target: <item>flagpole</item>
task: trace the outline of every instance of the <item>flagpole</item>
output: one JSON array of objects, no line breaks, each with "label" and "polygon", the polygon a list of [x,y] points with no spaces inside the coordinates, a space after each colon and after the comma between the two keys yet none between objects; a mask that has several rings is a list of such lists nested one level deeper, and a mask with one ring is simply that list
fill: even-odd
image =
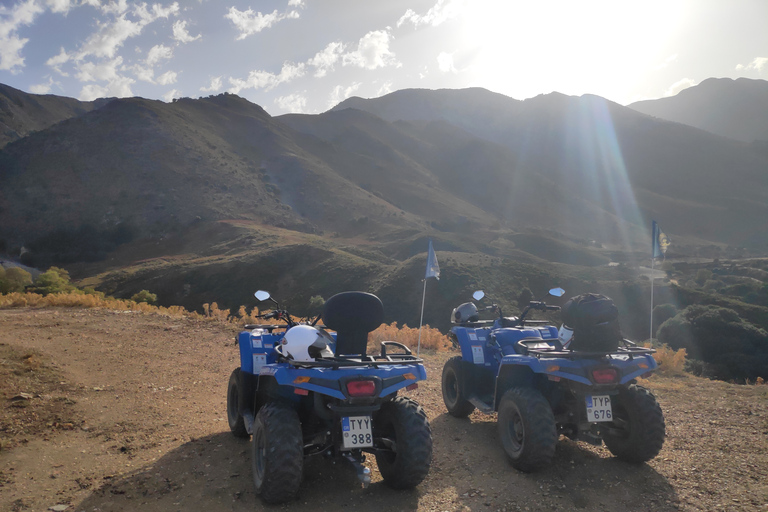
[{"label": "flagpole", "polygon": [[649,340],[652,344],[653,336],[653,302],[654,280],[654,261],[655,259],[652,253],[651,264],[651,292],[650,297],[651,295],[650,310],[650,333]]},{"label": "flagpole", "polygon": [[417,356],[420,356],[420,350],[421,332],[423,320],[424,307],[425,303],[425,296],[427,280],[426,277],[424,280],[423,297],[422,301],[421,314],[419,330],[419,334],[417,350]]}]

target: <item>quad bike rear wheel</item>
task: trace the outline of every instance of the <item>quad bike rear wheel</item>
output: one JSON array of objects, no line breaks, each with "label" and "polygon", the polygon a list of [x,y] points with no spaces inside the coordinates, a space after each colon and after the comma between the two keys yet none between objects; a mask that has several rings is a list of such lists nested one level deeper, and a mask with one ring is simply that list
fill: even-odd
[{"label": "quad bike rear wheel", "polygon": [[239,403],[241,390],[239,380],[240,368],[236,368],[232,373],[229,380],[227,394],[227,417],[229,426],[234,436],[241,438],[248,438],[250,436],[246,428],[244,419],[239,410]]},{"label": "quad bike rear wheel", "polygon": [[474,411],[475,406],[466,399],[464,392],[464,377],[462,365],[462,359],[459,355],[446,361],[443,370],[441,383],[443,400],[449,413],[453,416],[459,418],[465,418]]},{"label": "quad bike rear wheel", "polygon": [[634,384],[620,389],[618,399],[613,405],[613,411],[614,421],[608,426],[608,430],[603,436],[603,440],[608,449],[617,457],[628,462],[639,463],[645,462],[655,457],[660,451],[663,445],[665,436],[665,423],[662,411],[653,394],[645,388]]},{"label": "quad bike rear wheel", "polygon": [[500,438],[505,451],[513,467],[521,471],[530,472],[538,470],[550,464],[554,456],[557,439],[556,425],[553,413],[549,403],[540,392],[532,388],[519,387],[510,389],[504,393],[500,402],[497,419]]},{"label": "quad bike rear wheel", "polygon": [[282,503],[294,499],[298,492],[302,477],[303,467],[303,442],[301,425],[297,412],[289,405],[277,402],[271,402],[264,405],[259,411],[255,419],[253,436],[251,444],[252,450],[252,463],[253,477],[256,491],[266,503]]},{"label": "quad bike rear wheel", "polygon": [[376,452],[376,461],[385,483],[390,487],[396,489],[410,489],[421,483],[428,473],[431,464],[432,452],[432,442],[431,429],[424,410],[418,403],[408,397],[397,397],[392,400],[384,403],[374,418],[373,433],[376,446],[384,449]]}]

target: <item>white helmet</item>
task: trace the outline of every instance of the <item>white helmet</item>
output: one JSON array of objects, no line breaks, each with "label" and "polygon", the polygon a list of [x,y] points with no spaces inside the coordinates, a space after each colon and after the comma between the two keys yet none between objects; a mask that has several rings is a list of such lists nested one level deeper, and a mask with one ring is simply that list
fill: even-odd
[{"label": "white helmet", "polygon": [[477,322],[479,319],[478,310],[474,303],[468,302],[461,305],[454,309],[452,313],[451,322],[460,324],[468,322]]},{"label": "white helmet", "polygon": [[283,356],[290,358],[296,361],[308,362],[313,361],[318,357],[332,357],[333,353],[329,347],[328,342],[333,340],[328,334],[310,325],[299,325],[291,328],[287,331],[282,341],[279,350]]}]

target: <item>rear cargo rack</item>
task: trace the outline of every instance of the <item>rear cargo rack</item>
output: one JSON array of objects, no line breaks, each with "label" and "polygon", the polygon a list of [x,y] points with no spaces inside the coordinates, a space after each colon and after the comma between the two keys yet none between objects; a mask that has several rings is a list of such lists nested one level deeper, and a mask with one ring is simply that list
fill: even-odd
[{"label": "rear cargo rack", "polygon": [[539,358],[556,358],[579,359],[585,359],[612,356],[627,356],[631,359],[635,356],[641,356],[653,354],[657,350],[650,348],[639,347],[633,346],[621,347],[614,351],[606,352],[589,352],[565,350],[558,350],[553,348],[552,350],[542,349],[529,349],[527,354]]},{"label": "rear cargo rack", "polygon": [[305,368],[312,367],[325,367],[335,369],[342,367],[349,367],[372,366],[374,367],[392,365],[406,365],[423,363],[422,359],[409,354],[393,354],[384,356],[344,357],[326,357],[318,358],[314,361],[297,361],[280,358],[293,366]]}]

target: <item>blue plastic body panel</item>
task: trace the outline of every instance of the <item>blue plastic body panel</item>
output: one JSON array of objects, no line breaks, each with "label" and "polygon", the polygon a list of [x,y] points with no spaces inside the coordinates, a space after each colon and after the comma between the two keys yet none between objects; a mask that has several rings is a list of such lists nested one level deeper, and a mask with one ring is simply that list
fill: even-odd
[{"label": "blue plastic body panel", "polygon": [[[244,331],[239,333],[238,340],[240,355],[241,372],[257,375],[273,376],[279,384],[316,392],[342,399],[346,398],[341,391],[310,382],[294,383],[298,377],[308,377],[316,382],[325,381],[337,381],[343,378],[348,378],[372,376],[381,378],[383,382],[391,379],[392,384],[382,389],[379,396],[386,396],[418,381],[426,379],[426,370],[421,363],[412,363],[372,366],[363,363],[359,366],[333,368],[327,367],[296,367],[290,364],[277,362],[274,347],[283,338],[284,332],[271,334],[257,329],[253,331]],[[396,377],[411,374],[407,378],[397,381]],[[334,338],[336,333],[330,333]]]},{"label": "blue plastic body panel", "polygon": [[644,374],[657,368],[657,364],[651,355],[636,355],[631,358],[627,355],[612,354],[607,356],[607,359],[593,359],[539,358],[532,356],[512,355],[502,358],[502,365],[523,365],[531,369],[532,373],[538,373],[570,380],[591,386],[595,384],[589,378],[590,372],[593,368],[611,366],[617,369],[619,373],[619,384],[624,384]]},{"label": "blue plastic body panel", "polygon": [[610,354],[596,358],[539,357],[519,354],[515,349],[517,342],[524,339],[556,346],[559,331],[553,326],[542,326],[518,328],[496,328],[488,327],[476,328],[455,326],[452,330],[459,343],[463,359],[492,373],[494,377],[498,376],[503,367],[522,366],[528,368],[535,374],[544,374],[549,377],[567,379],[591,386],[595,385],[590,378],[592,368],[611,366],[619,371],[619,384],[624,384],[640,376],[657,368],[657,364],[651,354],[636,355]]}]

